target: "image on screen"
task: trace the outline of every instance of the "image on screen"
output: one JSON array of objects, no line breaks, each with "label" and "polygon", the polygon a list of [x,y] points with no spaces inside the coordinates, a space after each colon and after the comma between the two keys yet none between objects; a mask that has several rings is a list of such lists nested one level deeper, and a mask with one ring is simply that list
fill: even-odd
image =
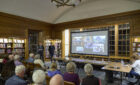
[{"label": "image on screen", "polygon": [[96,31],[92,31],[88,32],[88,31],[83,32],[85,31],[81,32],[72,32],[71,35],[71,53],[78,54],[86,54],[101,55],[106,55],[107,57],[108,53],[108,46],[109,48],[108,43],[108,30],[100,30]]}]

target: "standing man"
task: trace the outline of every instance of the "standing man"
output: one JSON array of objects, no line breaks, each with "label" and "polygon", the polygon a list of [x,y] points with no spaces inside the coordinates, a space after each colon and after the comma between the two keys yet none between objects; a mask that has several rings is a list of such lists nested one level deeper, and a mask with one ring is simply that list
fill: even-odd
[{"label": "standing man", "polygon": [[53,44],[51,42],[51,46],[50,44],[48,51],[49,49],[49,53],[51,61],[52,63],[52,60],[54,53],[55,48]]},{"label": "standing man", "polygon": [[38,48],[38,54],[40,54],[40,57],[43,62],[44,62],[44,55],[43,57],[44,47],[43,45],[40,41]]}]

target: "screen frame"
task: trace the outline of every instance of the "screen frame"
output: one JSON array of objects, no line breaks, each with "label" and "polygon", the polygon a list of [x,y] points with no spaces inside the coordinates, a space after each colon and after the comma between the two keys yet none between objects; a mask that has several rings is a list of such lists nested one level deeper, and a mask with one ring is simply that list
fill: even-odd
[{"label": "screen frame", "polygon": [[[110,48],[109,41],[109,29],[98,29],[94,30],[84,31],[74,32],[70,32],[70,54],[74,54],[83,55],[87,55],[100,56],[109,56],[109,46]],[[92,54],[78,53],[72,53],[72,33],[78,33],[91,32],[96,32],[97,31],[107,31],[108,33],[107,34],[108,38],[107,43],[108,46],[107,51],[108,49],[107,55],[96,54]]]}]

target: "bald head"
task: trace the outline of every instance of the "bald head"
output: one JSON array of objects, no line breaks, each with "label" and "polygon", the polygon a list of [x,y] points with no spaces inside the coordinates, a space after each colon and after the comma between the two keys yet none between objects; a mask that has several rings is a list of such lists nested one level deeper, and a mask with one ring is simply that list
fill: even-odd
[{"label": "bald head", "polygon": [[64,81],[61,75],[57,74],[56,75],[52,77],[50,81],[50,85],[64,85]]}]

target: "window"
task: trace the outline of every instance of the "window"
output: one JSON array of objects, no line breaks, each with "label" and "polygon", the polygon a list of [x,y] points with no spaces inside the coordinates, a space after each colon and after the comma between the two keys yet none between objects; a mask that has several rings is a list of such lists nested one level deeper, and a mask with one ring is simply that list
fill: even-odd
[{"label": "window", "polygon": [[65,56],[68,56],[69,54],[69,30],[67,30],[69,29],[65,30]]},{"label": "window", "polygon": [[118,29],[118,55],[121,56],[129,56],[130,52],[130,48],[129,50],[130,46],[130,36],[129,38],[130,34],[129,35],[130,31],[130,27],[128,23],[124,24],[117,25],[119,26]]}]

